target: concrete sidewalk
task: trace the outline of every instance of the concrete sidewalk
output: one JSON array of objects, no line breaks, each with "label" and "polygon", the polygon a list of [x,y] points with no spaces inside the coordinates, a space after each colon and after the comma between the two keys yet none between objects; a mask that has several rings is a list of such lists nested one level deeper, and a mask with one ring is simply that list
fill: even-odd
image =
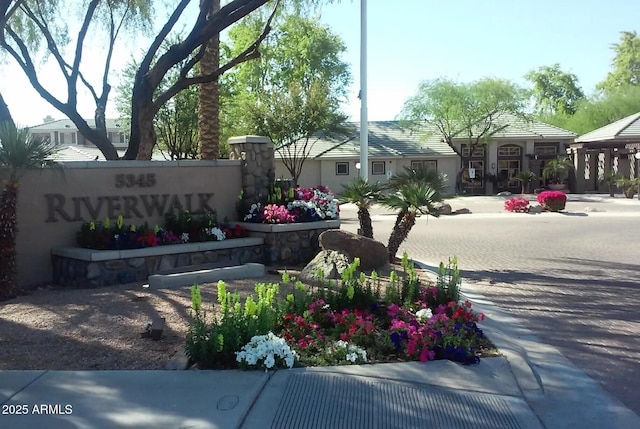
[{"label": "concrete sidewalk", "polygon": [[207,371],[0,371],[1,428],[359,428],[426,427],[449,428],[640,428],[640,417],[611,397],[555,349],[540,343],[537,338],[473,290],[466,287],[464,293],[488,318],[480,325],[503,353],[505,357],[483,359],[479,365],[463,366],[449,361],[419,362],[282,370],[275,372]]}]

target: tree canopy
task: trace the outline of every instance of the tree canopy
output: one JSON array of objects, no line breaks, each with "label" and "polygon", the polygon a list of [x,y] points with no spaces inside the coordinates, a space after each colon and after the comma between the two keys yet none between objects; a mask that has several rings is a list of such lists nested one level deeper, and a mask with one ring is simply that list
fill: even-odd
[{"label": "tree canopy", "polygon": [[584,94],[578,83],[578,77],[574,74],[561,71],[559,63],[552,66],[543,66],[529,72],[524,77],[533,84],[533,93],[537,113],[542,115],[558,113],[570,115],[575,114],[580,100],[584,99]]},{"label": "tree canopy", "polygon": [[503,127],[503,122],[499,120],[506,115],[524,116],[526,111],[527,92],[510,81],[492,78],[486,78],[470,83],[460,83],[444,78],[422,82],[419,86],[418,92],[405,102],[400,117],[409,127],[419,128],[425,123],[435,127],[449,146],[462,157],[460,149],[454,145],[454,139],[464,139],[471,149],[486,142],[486,139]]},{"label": "tree canopy", "polygon": [[[346,49],[341,39],[316,20],[296,13],[279,15],[271,34],[261,46],[261,55],[258,60],[242,64],[225,77],[225,83],[229,89],[230,99],[223,103],[227,111],[223,120],[223,129],[234,134],[257,134],[269,136],[281,154],[283,162],[295,183],[301,173],[305,161],[319,133],[327,135],[341,132],[346,116],[340,110],[340,102],[345,99],[351,77],[348,64],[342,60],[341,55]],[[263,25],[260,19],[252,19],[230,30],[230,44],[225,48],[232,56],[248,40],[252,40]]]},{"label": "tree canopy", "polygon": [[635,86],[640,85],[640,38],[635,31],[623,31],[619,42],[612,45],[615,55],[612,64],[612,71],[609,72],[604,81],[598,85],[598,89],[609,91],[622,87],[630,85]]},{"label": "tree canopy", "polygon": [[[0,3],[0,49],[16,61],[37,91],[44,99],[74,122],[80,133],[99,148],[107,159],[117,159],[118,155],[106,132],[105,115],[106,105],[111,88],[108,77],[116,40],[123,29],[137,30],[153,19],[152,2],[137,0],[99,0],[62,2],[49,0],[5,0]],[[216,13],[210,14],[212,0],[200,0],[198,13],[184,39],[165,50],[161,49],[191,0],[175,0],[167,4],[170,14],[167,20],[155,36],[139,65],[132,88],[131,107],[131,131],[126,159],[149,159],[157,138],[153,123],[156,114],[164,104],[180,91],[190,86],[213,80],[236,65],[259,56],[258,47],[269,31],[269,20],[261,33],[225,64],[206,75],[193,76],[189,73],[202,57],[206,43],[214,36],[266,4],[270,0],[231,0]],[[52,58],[65,82],[62,97],[59,84],[49,88],[45,87],[37,66],[47,56]],[[88,35],[100,37],[107,50],[103,64],[83,65],[83,55],[87,48]],[[95,129],[78,112],[78,91],[81,86],[91,94],[95,103]],[[155,91],[168,72],[179,65],[178,79],[163,92]],[[75,10],[81,18],[76,28],[70,25],[69,10]],[[273,4],[276,9],[280,1],[275,0]],[[73,48],[66,49],[70,42]]]}]

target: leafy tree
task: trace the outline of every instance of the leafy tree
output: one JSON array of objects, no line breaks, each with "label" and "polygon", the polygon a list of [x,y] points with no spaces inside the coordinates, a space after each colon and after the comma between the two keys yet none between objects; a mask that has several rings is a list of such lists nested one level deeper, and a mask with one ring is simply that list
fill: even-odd
[{"label": "leafy tree", "polygon": [[552,115],[544,115],[540,118],[545,122],[572,131],[579,135],[581,135],[616,121],[632,114],[640,112],[640,86],[626,85],[604,92],[599,92],[589,98],[580,101],[575,114],[571,115],[559,113]]},{"label": "leafy tree", "polygon": [[[181,0],[170,17],[154,40],[140,64],[135,77],[132,94],[132,105],[131,130],[129,146],[125,155],[126,159],[150,159],[157,137],[153,124],[153,120],[160,107],[180,91],[190,86],[212,81],[239,64],[260,57],[259,47],[271,30],[270,24],[279,2],[275,2],[274,11],[267,21],[261,33],[248,45],[239,48],[239,52],[230,60],[209,74],[193,76],[188,76],[204,54],[208,41],[223,30],[237,22],[268,2],[268,0],[233,0],[221,8],[214,14],[210,14],[212,0],[204,0],[200,2],[199,14],[192,28],[180,43],[173,44],[165,51],[161,53],[160,48],[182,14],[190,0]],[[156,90],[169,70],[192,56],[191,59],[183,63],[179,70],[180,78],[164,91],[158,93]]]},{"label": "leafy tree", "polygon": [[[298,179],[319,132],[329,135],[344,132],[343,126],[346,116],[340,110],[340,102],[345,98],[350,77],[349,66],[340,57],[345,50],[344,42],[316,20],[295,14],[286,14],[278,17],[272,35],[263,43],[259,60],[243,64],[227,76],[231,99],[227,119],[231,124],[230,130],[238,134],[259,134],[270,136],[281,156],[295,183]],[[249,40],[255,38],[255,33],[263,26],[260,18],[245,22],[230,31],[231,42],[228,48],[232,55]]]},{"label": "leafy tree", "polygon": [[442,201],[442,195],[426,183],[416,181],[403,184],[393,193],[384,196],[380,199],[380,203],[385,206],[399,212],[397,220],[391,234],[387,245],[389,260],[392,263],[395,259],[400,246],[404,241],[415,224],[417,215],[422,214],[438,217],[441,214],[434,203]]},{"label": "leafy tree", "polygon": [[584,94],[578,83],[577,75],[571,73],[563,72],[560,68],[559,63],[552,66],[543,66],[531,71],[525,75],[526,79],[533,83],[533,93],[536,105],[536,109],[539,114],[549,114],[560,113],[569,115],[573,115],[577,109],[578,101],[584,99]]},{"label": "leafy tree", "polygon": [[[178,93],[159,108],[154,120],[154,124],[157,137],[157,147],[165,157],[172,160],[187,159],[194,159],[198,157],[198,99],[199,87],[194,85]],[[129,126],[131,115],[131,94],[136,72],[139,65],[133,61],[126,66],[117,89],[116,105],[122,122]],[[157,89],[157,92],[165,91],[180,77],[176,68],[169,71]],[[179,34],[168,39],[167,45],[176,44],[181,37]]]},{"label": "leafy tree", "polygon": [[[82,134],[102,151],[107,159],[118,159],[117,152],[107,137],[104,112],[111,87],[108,82],[108,73],[115,43],[123,28],[137,29],[152,20],[152,2],[137,0],[90,0],[72,3],[49,0],[5,0],[0,5],[0,47],[19,64],[35,89],[47,101],[72,120]],[[150,159],[157,138],[153,123],[156,114],[165,103],[180,91],[190,86],[213,80],[238,64],[258,56],[258,47],[269,31],[269,19],[261,34],[226,64],[206,75],[190,76],[189,73],[202,57],[206,44],[212,37],[266,4],[270,0],[232,0],[214,14],[210,14],[212,0],[201,0],[199,12],[185,38],[165,51],[159,50],[190,2],[190,0],[175,0],[168,19],[154,39],[141,62],[134,81],[132,95],[130,144],[124,158]],[[80,68],[88,34],[101,36],[107,51],[103,67],[92,64],[91,71],[100,71],[97,78],[86,74],[89,69]],[[65,99],[55,95],[60,88],[45,88],[35,65],[47,55],[52,57],[65,81]],[[77,111],[77,95],[79,87],[83,87],[94,97],[96,127],[92,129]],[[66,49],[70,34],[76,34],[67,27],[69,8],[78,10],[82,17],[73,49]],[[180,78],[168,89],[159,93],[156,90],[167,73],[193,54],[193,59],[183,64],[179,71]],[[44,49],[38,50],[38,41],[43,41]],[[91,81],[100,81],[100,86],[94,86]],[[275,0],[274,11],[279,2]],[[65,52],[71,53],[67,58]]]},{"label": "leafy tree", "polygon": [[[489,78],[470,83],[459,83],[443,78],[421,83],[417,93],[406,101],[400,116],[409,127],[421,129],[425,124],[435,129],[443,139],[461,159],[461,168],[456,177],[456,183],[459,191],[463,172],[475,148],[486,145],[494,134],[504,129],[507,125],[505,118],[511,119],[515,116],[526,117],[527,91],[509,81]],[[454,143],[459,141],[469,149],[468,154],[464,155],[462,149]]]},{"label": "leafy tree", "polygon": [[640,85],[640,38],[636,32],[622,31],[619,43],[613,44],[613,48],[615,55],[612,65],[613,69],[607,76],[604,81],[597,85],[598,89],[610,91],[620,87],[630,85],[635,86]]},{"label": "leafy tree", "polygon": [[16,214],[20,173],[23,169],[50,166],[56,163],[51,159],[56,150],[55,146],[47,140],[30,136],[27,129],[17,129],[11,123],[0,124],[0,167],[6,167],[9,171],[9,176],[4,185],[0,200],[0,300],[15,296],[17,284],[16,245],[16,232],[17,218]]},{"label": "leafy tree", "polygon": [[[18,63],[34,88],[44,99],[74,122],[80,133],[95,144],[103,153],[107,159],[117,159],[118,155],[107,134],[105,114],[107,102],[111,87],[108,82],[111,60],[117,38],[124,28],[134,29],[150,21],[151,11],[149,2],[138,0],[118,0],[106,1],[94,0],[70,5],[63,2],[40,0],[6,0],[0,6],[0,48]],[[98,71],[94,77],[86,73],[90,70],[81,68],[87,34],[98,35],[106,48],[106,57],[102,65],[92,65],[90,71]],[[64,81],[64,97],[57,96],[61,86],[56,84],[46,88],[35,65],[47,57],[51,57]],[[91,95],[95,104],[95,128],[91,127],[77,110],[77,98],[79,87],[87,90]],[[69,7],[75,7],[82,17],[73,49],[68,49],[70,29],[69,24]],[[70,57],[65,56],[65,52],[73,52]],[[91,84],[97,80],[99,85]],[[41,45],[47,48],[40,49]]]},{"label": "leafy tree", "polygon": [[342,185],[343,189],[341,194],[337,196],[342,202],[355,204],[358,209],[358,216],[360,227],[358,233],[366,237],[373,239],[373,231],[372,222],[369,210],[374,203],[381,197],[382,187],[378,182],[373,183],[366,181],[361,177],[357,177],[354,181]]}]

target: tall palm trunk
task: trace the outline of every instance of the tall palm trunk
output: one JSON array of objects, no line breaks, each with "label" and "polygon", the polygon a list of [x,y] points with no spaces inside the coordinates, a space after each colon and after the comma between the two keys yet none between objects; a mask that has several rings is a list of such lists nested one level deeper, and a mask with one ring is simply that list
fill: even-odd
[{"label": "tall palm trunk", "polygon": [[16,245],[15,234],[16,226],[17,194],[18,184],[16,181],[10,180],[6,185],[0,197],[0,300],[10,298],[15,296],[17,280]]},{"label": "tall palm trunk", "polygon": [[[220,137],[219,122],[219,88],[218,81],[216,78],[214,81],[206,83],[200,84],[199,99],[198,122],[200,144],[199,149],[200,158],[207,160],[217,159],[219,156],[219,141]],[[200,67],[200,75],[206,75],[212,73],[219,68],[219,52],[220,42],[219,35],[215,35],[207,44],[204,54],[199,63]],[[213,15],[220,10],[220,0],[214,0],[212,4],[209,16]]]},{"label": "tall palm trunk", "polygon": [[370,214],[368,208],[360,208],[358,211],[358,216],[360,227],[360,234],[365,237],[373,239],[373,233],[372,222]]},{"label": "tall palm trunk", "polygon": [[416,214],[411,212],[405,212],[405,213],[401,220],[397,223],[397,227],[394,228],[392,232],[387,246],[389,258],[389,262],[393,262],[401,244],[407,237],[410,231],[415,224]]}]

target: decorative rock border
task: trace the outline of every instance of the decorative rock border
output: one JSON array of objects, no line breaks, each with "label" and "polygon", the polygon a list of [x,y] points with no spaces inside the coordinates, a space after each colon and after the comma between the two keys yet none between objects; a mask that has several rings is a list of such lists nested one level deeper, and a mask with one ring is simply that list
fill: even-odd
[{"label": "decorative rock border", "polygon": [[181,267],[195,267],[204,265],[224,267],[254,262],[261,263],[264,259],[264,239],[257,237],[219,241],[170,245],[128,250],[97,250],[74,247],[58,247],[51,249],[54,275],[54,283],[64,286],[89,288],[134,282],[147,280],[150,275],[174,270]]},{"label": "decorative rock border", "polygon": [[320,251],[318,235],[327,230],[340,228],[340,219],[323,221],[287,224],[262,224],[242,222],[239,224],[249,232],[250,236],[264,239],[264,264],[270,264],[290,266],[310,262]]}]

